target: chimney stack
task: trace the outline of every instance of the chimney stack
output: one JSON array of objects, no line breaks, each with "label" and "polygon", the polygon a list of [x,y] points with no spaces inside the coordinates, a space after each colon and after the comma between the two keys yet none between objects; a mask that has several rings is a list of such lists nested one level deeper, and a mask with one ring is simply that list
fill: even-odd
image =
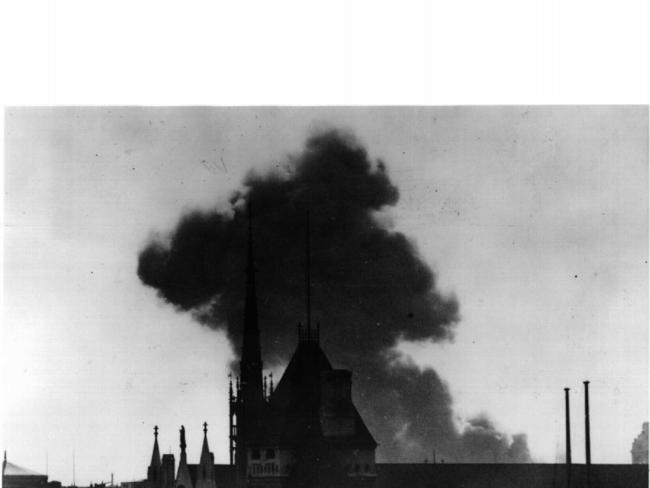
[{"label": "chimney stack", "polygon": [[570,389],[566,387],[564,388],[565,394],[565,425],[566,433],[565,431],[566,441],[566,472],[567,488],[570,488],[571,484],[571,466],[572,462],[571,453],[570,425],[570,408],[569,393]]},{"label": "chimney stack", "polygon": [[570,466],[572,462],[571,453],[570,425],[570,411],[569,388],[564,388],[565,394],[565,421],[566,435],[566,464]]},{"label": "chimney stack", "polygon": [[585,395],[585,432],[586,454],[586,464],[588,467],[591,463],[590,438],[590,428],[589,405],[589,381],[584,381]]}]

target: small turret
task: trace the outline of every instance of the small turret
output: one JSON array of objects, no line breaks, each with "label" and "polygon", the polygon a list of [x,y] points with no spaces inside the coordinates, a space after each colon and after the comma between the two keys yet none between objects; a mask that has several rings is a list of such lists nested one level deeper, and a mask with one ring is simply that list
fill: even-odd
[{"label": "small turret", "polygon": [[158,425],[154,426],[154,439],[155,437],[151,461],[150,465],[153,466],[160,467],[161,463],[161,461],[158,443]]},{"label": "small turret", "polygon": [[176,479],[176,487],[181,487],[188,488],[192,486],[192,481],[187,463],[186,445],[185,430],[184,426],[181,426],[180,431],[180,448],[181,450],[180,457]]},{"label": "small turret", "polygon": [[180,432],[180,440],[181,458],[186,457],[186,447],[185,430],[183,425],[181,425]]},{"label": "small turret", "polygon": [[207,422],[204,422],[203,427],[204,436],[202,449],[200,458],[199,467],[196,485],[196,488],[215,488],[214,471],[214,456],[209,450],[207,435]]},{"label": "small turret", "polygon": [[161,460],[159,448],[158,443],[158,428],[157,424],[154,428],[154,445],[152,453],[151,460],[150,464],[147,470],[147,484],[149,488],[161,488]]}]

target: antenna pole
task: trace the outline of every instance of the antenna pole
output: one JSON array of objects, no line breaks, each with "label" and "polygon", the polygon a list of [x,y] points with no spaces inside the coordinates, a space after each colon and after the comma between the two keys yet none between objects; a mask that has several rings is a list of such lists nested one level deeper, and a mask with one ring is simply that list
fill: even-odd
[{"label": "antenna pole", "polygon": [[306,296],[307,318],[307,336],[309,340],[311,331],[311,288],[310,265],[310,215],[308,209],[306,216]]}]

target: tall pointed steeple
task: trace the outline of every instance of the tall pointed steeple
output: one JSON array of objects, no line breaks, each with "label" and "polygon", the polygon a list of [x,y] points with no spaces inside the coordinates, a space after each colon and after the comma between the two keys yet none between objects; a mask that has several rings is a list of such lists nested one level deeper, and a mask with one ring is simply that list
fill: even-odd
[{"label": "tall pointed steeple", "polygon": [[244,319],[242,352],[240,364],[240,371],[242,386],[242,399],[248,406],[253,407],[263,402],[262,381],[262,367],[261,352],[255,280],[255,274],[253,250],[252,209],[251,197],[249,195],[248,206],[248,243],[246,273],[246,279]]},{"label": "tall pointed steeple", "polygon": [[158,444],[158,427],[157,424],[154,428],[154,445],[150,464],[147,470],[147,488],[161,488],[161,461],[160,452]]},{"label": "tall pointed steeple", "polygon": [[209,450],[207,438],[207,422],[204,422],[203,427],[204,436],[202,450],[200,458],[198,474],[195,488],[216,488],[214,478],[214,456]]},{"label": "tall pointed steeple", "polygon": [[304,331],[300,322],[298,325],[298,330],[299,342],[312,342],[319,343],[320,325],[317,323],[315,330],[312,326],[311,293],[312,295],[311,275],[311,244],[310,239],[311,235],[310,224],[310,213],[308,209],[306,213],[305,242],[305,288],[306,310],[306,323]]},{"label": "tall pointed steeple", "polygon": [[311,264],[310,241],[310,214],[307,210],[306,217],[306,226],[305,247],[306,245],[305,254],[305,266],[306,308],[307,330],[307,337],[311,338]]},{"label": "tall pointed steeple", "polygon": [[255,274],[253,250],[252,207],[251,196],[248,195],[248,237],[245,294],[245,305],[243,325],[243,335],[240,368],[240,379],[237,383],[237,401],[235,409],[236,421],[235,461],[239,483],[244,484],[247,476],[247,456],[246,451],[248,443],[257,430],[263,415],[264,402],[262,382],[262,365],[260,339],[255,281]]},{"label": "tall pointed steeple", "polygon": [[159,448],[158,443],[158,429],[157,424],[154,428],[154,438],[155,436],[154,444],[151,461],[150,466],[157,468],[161,467],[161,461]]},{"label": "tall pointed steeple", "polygon": [[203,464],[207,463],[208,465],[210,462],[210,453],[207,438],[207,422],[204,422],[203,426],[204,436],[201,454],[200,459],[200,463]]}]

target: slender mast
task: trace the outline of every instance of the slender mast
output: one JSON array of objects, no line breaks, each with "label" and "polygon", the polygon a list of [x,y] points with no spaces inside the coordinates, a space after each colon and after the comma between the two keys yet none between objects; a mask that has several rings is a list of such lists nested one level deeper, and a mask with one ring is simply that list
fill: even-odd
[{"label": "slender mast", "polygon": [[306,270],[305,279],[306,295],[307,329],[307,335],[308,341],[311,337],[311,294],[310,257],[310,214],[308,209],[306,216],[306,237],[305,241],[306,249],[305,253],[306,259]]}]

